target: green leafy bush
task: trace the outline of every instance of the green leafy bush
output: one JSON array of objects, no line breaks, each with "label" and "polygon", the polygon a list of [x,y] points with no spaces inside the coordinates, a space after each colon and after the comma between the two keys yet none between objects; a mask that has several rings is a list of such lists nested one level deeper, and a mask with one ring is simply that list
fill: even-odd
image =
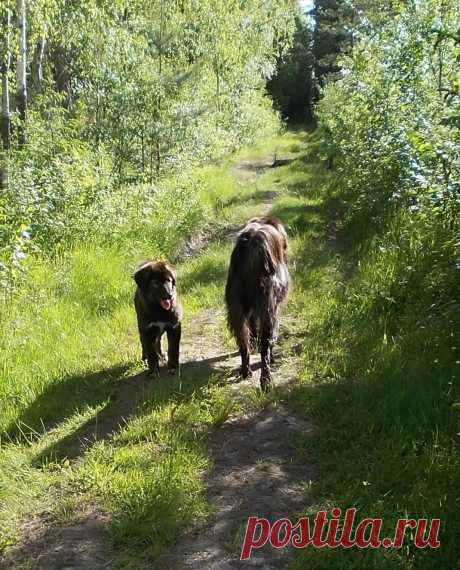
[{"label": "green leafy bush", "polygon": [[343,62],[342,79],[326,88],[324,96],[318,107],[318,116],[328,140],[327,151],[334,159],[337,170],[338,193],[345,202],[347,219],[357,231],[365,226],[381,229],[390,212],[403,208],[417,214],[440,217],[445,225],[454,225],[459,203],[460,178],[459,128],[460,96],[458,92],[458,7],[455,2],[441,3],[431,0],[420,5],[410,5],[374,28],[368,20],[371,29]]},{"label": "green leafy bush", "polygon": [[[205,1],[132,3],[91,0],[71,8],[61,2],[33,2],[27,12],[27,73],[30,84],[29,110],[25,126],[26,144],[21,144],[22,123],[18,109],[12,108],[11,148],[0,155],[0,170],[8,171],[8,186],[0,199],[0,287],[10,287],[31,263],[30,255],[55,255],[87,240],[118,241],[141,232],[163,256],[184,237],[205,210],[192,175],[194,167],[220,159],[241,146],[275,133],[279,127],[278,117],[264,91],[266,78],[272,73],[275,55],[289,44],[297,8],[293,0],[260,5],[254,0],[244,4]],[[1,18],[1,37],[10,37],[12,52],[17,28],[15,19]],[[16,90],[17,57],[11,57],[10,95]],[[46,46],[41,55],[41,80],[38,65],[40,41]]]}]

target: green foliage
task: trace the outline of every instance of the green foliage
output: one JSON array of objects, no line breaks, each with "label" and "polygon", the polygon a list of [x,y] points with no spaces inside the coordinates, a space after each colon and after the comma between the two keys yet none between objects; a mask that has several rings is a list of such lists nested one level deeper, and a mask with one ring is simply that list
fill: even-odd
[{"label": "green foliage", "polygon": [[458,79],[458,46],[453,35],[459,26],[456,2],[438,2],[433,0],[416,7],[402,8],[396,19],[389,18],[362,38],[349,57],[342,60],[344,78],[327,88],[318,109],[318,116],[328,140],[328,152],[337,166],[339,186],[336,193],[347,203],[346,214],[348,220],[354,222],[357,230],[370,217],[380,227],[389,212],[402,208],[426,218],[427,224],[439,217],[444,225],[454,227],[458,204],[460,167],[459,154],[460,134],[458,120],[460,100],[456,86]]},{"label": "green foliage", "polygon": [[[456,335],[459,327],[458,248],[459,151],[458,40],[459,16],[457,2],[424,2],[374,3],[353,3],[365,5],[357,25],[360,37],[349,56],[340,59],[341,79],[327,85],[317,109],[321,137],[320,156],[328,159],[320,178],[311,184],[320,190],[320,232],[331,213],[338,218],[329,228],[332,247],[309,248],[308,232],[315,224],[309,193],[295,209],[285,211],[299,230],[309,271],[298,265],[295,277],[305,297],[303,313],[310,324],[310,335],[304,341],[302,382],[293,399],[306,416],[316,416],[320,430],[319,437],[305,443],[321,467],[316,490],[319,506],[357,507],[362,516],[383,517],[385,533],[391,535],[398,517],[441,518],[440,550],[417,550],[408,536],[401,551],[379,549],[360,552],[354,549],[322,552],[307,549],[298,560],[295,568],[400,568],[405,569],[454,568],[458,561],[458,530],[460,523],[456,502],[460,471],[458,449],[459,418],[458,345]],[[312,283],[318,288],[312,295]]]},{"label": "green foliage", "polygon": [[[280,123],[264,93],[265,79],[272,73],[276,54],[290,43],[296,4],[291,0],[261,4],[253,0],[247,3],[214,1],[156,2],[97,1],[79,2],[70,8],[66,1],[32,1],[28,10],[28,64],[30,91],[26,147],[18,148],[19,118],[14,108],[12,146],[6,157],[10,183],[0,202],[0,277],[4,286],[19,277],[31,254],[53,254],[86,239],[114,240],[143,230],[163,252],[170,251],[175,239],[171,232],[176,224],[184,237],[201,210],[195,183],[190,183],[190,172],[195,166],[223,157],[243,145],[276,133]],[[40,40],[46,45],[41,58],[42,80],[38,80]],[[10,75],[10,92],[16,89],[14,73]],[[12,23],[9,30],[12,39],[17,31]]]}]

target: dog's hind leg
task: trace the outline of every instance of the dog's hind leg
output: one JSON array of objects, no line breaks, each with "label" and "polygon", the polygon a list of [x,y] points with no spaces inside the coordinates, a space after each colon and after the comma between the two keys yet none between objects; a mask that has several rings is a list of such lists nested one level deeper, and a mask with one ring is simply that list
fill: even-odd
[{"label": "dog's hind leg", "polygon": [[272,355],[274,342],[274,337],[273,322],[269,319],[268,319],[261,324],[261,340],[260,344],[261,362],[261,375],[260,379],[261,385],[261,389],[266,392],[269,388],[272,380],[271,375],[270,365],[273,359]]}]

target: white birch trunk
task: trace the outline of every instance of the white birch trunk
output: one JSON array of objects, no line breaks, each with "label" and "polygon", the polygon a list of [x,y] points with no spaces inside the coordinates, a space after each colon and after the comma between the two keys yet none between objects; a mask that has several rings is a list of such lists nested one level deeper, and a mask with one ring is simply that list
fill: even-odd
[{"label": "white birch trunk", "polygon": [[27,60],[26,19],[26,0],[17,0],[17,23],[19,34],[19,51],[17,71],[17,105],[21,122],[19,133],[19,145],[22,146],[26,143],[26,136],[25,132],[27,113]]},{"label": "white birch trunk", "polygon": [[11,16],[9,6],[5,10],[4,20],[5,36],[1,46],[0,62],[2,94],[1,101],[1,126],[2,154],[0,164],[0,183],[3,190],[8,189],[8,179],[7,154],[10,147],[10,126],[11,122],[9,88],[9,74],[11,63],[10,38]]}]

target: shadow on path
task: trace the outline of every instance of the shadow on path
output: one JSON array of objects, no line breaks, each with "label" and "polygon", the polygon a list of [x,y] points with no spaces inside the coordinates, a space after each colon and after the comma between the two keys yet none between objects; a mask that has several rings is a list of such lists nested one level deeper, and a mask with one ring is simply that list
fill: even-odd
[{"label": "shadow on path", "polygon": [[162,389],[166,391],[166,399],[175,397],[179,392],[181,396],[187,396],[209,381],[210,376],[218,371],[222,373],[222,365],[238,353],[229,353],[208,358],[184,363],[181,367],[181,377],[171,376],[163,369],[159,378],[152,377],[145,371],[123,379],[111,395],[108,403],[103,409],[72,433],[48,447],[35,457],[34,462],[35,466],[51,461],[60,461],[65,458],[74,459],[83,455],[85,451],[95,443],[109,438],[125,426],[130,419],[142,411],[143,405],[149,401],[149,396]]},{"label": "shadow on path", "polygon": [[[172,570],[186,569],[229,570],[243,567],[239,557],[248,516],[266,517],[272,524],[278,518],[289,517],[293,519],[304,511],[309,502],[309,494],[304,484],[312,475],[303,457],[300,463],[295,462],[297,437],[313,431],[313,426],[292,416],[283,405],[272,405],[249,417],[238,417],[228,420],[211,437],[209,450],[214,466],[206,481],[208,502],[213,505],[215,512],[208,524],[196,529],[180,541],[174,552],[160,559],[158,568]],[[286,568],[293,554],[288,548],[276,550],[269,545],[259,550],[254,550],[250,566],[268,569]]]}]

